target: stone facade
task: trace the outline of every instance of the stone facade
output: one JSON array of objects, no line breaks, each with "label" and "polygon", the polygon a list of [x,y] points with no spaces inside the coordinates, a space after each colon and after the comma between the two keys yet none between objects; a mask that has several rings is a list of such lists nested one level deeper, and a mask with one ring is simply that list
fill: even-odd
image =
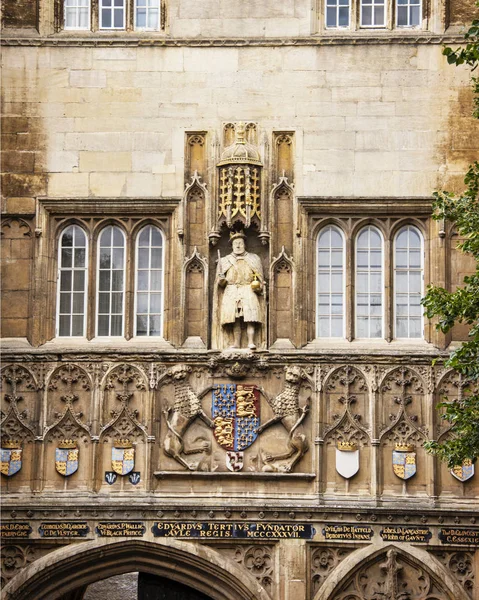
[{"label": "stone facade", "polygon": [[[93,582],[126,573],[143,572],[180,582],[214,599],[329,600],[479,599],[478,475],[453,474],[421,447],[427,438],[443,439],[450,434],[434,408],[445,395],[452,401],[469,392],[465,382],[442,366],[451,346],[468,336],[462,325],[445,337],[426,321],[421,338],[396,339],[394,240],[406,226],[421,233],[423,281],[454,289],[474,267],[456,249],[457,235],[449,225],[431,220],[431,194],[434,189],[461,190],[466,168],[478,155],[479,125],[473,118],[469,71],[448,66],[441,45],[462,43],[460,28],[474,17],[473,1],[424,1],[421,28],[395,28],[391,1],[385,29],[360,29],[358,2],[352,2],[351,29],[327,29],[323,2],[188,0],[161,0],[157,32],[135,31],[133,4],[127,6],[125,31],[99,31],[98,2],[92,1],[90,31],[65,30],[59,0],[3,3],[2,255],[2,438],[2,472],[22,468],[4,476],[2,575],[6,599],[91,598]],[[246,326],[233,350],[219,321],[221,262],[230,253],[229,234],[241,227],[248,251],[257,257],[261,316],[255,331],[255,349],[248,349]],[[366,226],[381,232],[383,318],[380,338],[360,339],[357,333],[356,247],[358,234]],[[318,337],[318,235],[329,226],[341,232],[343,243],[343,335],[339,339]],[[122,264],[122,299],[120,336],[99,336],[101,237],[109,227],[120,231]],[[139,335],[140,237],[143,231],[158,232],[162,282],[157,335]],[[76,336],[62,335],[62,236],[67,229],[83,232],[82,265],[84,302]]]}]

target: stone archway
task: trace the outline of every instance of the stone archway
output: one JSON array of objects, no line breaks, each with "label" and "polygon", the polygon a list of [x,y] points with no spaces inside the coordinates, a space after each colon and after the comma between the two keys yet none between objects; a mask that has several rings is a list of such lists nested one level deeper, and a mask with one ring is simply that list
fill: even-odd
[{"label": "stone archway", "polygon": [[3,591],[5,600],[57,600],[63,595],[78,588],[107,577],[133,571],[140,571],[157,575],[185,584],[210,597],[214,600],[271,600],[270,596],[253,576],[225,558],[218,552],[207,547],[174,539],[150,541],[140,540],[128,540],[122,541],[105,539],[71,545],[59,549],[41,558],[30,565],[10,581]]},{"label": "stone archway", "polygon": [[348,556],[329,576],[313,598],[315,600],[375,600],[379,598],[391,600],[471,600],[461,586],[441,564],[431,554],[420,548],[404,543],[400,545],[382,543],[362,548]]}]

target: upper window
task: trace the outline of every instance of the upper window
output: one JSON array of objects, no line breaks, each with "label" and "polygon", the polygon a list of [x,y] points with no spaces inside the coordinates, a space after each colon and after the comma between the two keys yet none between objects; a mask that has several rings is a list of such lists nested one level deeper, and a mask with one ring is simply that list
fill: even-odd
[{"label": "upper window", "polygon": [[326,29],[347,28],[354,30],[360,28],[375,29],[418,27],[422,26],[422,0],[324,0],[324,22]]},{"label": "upper window", "polygon": [[369,226],[361,230],[356,241],[356,300],[355,304],[356,316],[356,338],[383,338],[383,243],[381,234],[376,227]]},{"label": "upper window", "polygon": [[77,337],[85,335],[86,321],[87,265],[87,239],[82,229],[76,225],[71,225],[64,230],[60,237],[59,248],[59,260],[57,312],[57,336]]},{"label": "upper window", "polygon": [[137,241],[136,296],[136,336],[162,336],[163,298],[163,237],[161,231],[156,227],[149,225],[140,232]]},{"label": "upper window", "polygon": [[317,248],[317,337],[344,337],[344,242],[342,234],[336,226],[328,226],[321,231],[318,237]]},{"label": "upper window", "polygon": [[64,13],[65,29],[77,29],[86,30],[90,28],[90,0],[64,0]]},{"label": "upper window", "polygon": [[422,236],[417,228],[410,226],[406,226],[399,231],[395,238],[394,259],[394,278],[395,338],[420,338],[423,334],[423,311],[420,303],[423,292],[423,243]]},{"label": "upper window", "polygon": [[343,27],[349,27],[350,21],[350,7],[349,0],[327,0],[326,9],[326,27],[330,28]]},{"label": "upper window", "polygon": [[159,19],[160,11],[159,0],[136,0],[135,11],[135,29],[155,30],[159,30]]},{"label": "upper window", "polygon": [[124,336],[124,299],[125,279],[124,275],[125,269],[125,237],[120,228],[113,226],[108,226],[100,233],[98,252],[98,271],[97,284],[98,288],[97,303],[97,336]]},{"label": "upper window", "polygon": [[125,0],[100,0],[100,29],[125,29]]}]

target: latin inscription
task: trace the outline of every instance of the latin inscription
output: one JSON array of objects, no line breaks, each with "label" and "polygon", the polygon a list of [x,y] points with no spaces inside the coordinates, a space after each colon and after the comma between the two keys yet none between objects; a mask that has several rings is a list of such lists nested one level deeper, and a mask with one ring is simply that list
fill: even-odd
[{"label": "latin inscription", "polygon": [[326,540],[340,540],[369,541],[373,535],[373,530],[371,526],[363,525],[365,526],[343,524],[327,525],[322,531]]},{"label": "latin inscription", "polygon": [[479,530],[474,530],[463,528],[442,528],[439,533],[439,538],[442,543],[461,545],[479,545]]},{"label": "latin inscription", "polygon": [[85,537],[89,532],[89,528],[86,522],[61,522],[57,523],[40,523],[39,532],[42,537]]},{"label": "latin inscription", "polygon": [[146,530],[145,525],[141,522],[99,522],[96,528],[96,533],[102,537],[139,537],[143,536]]},{"label": "latin inscription", "polygon": [[157,537],[208,538],[229,538],[250,539],[259,538],[278,539],[282,538],[293,539],[312,539],[315,534],[315,530],[312,526],[307,524],[265,523],[247,523],[215,522],[202,523],[200,522],[156,522],[152,528],[153,534]]},{"label": "latin inscription", "polygon": [[397,526],[393,526],[389,527],[383,527],[385,528],[379,532],[384,541],[409,542],[421,542],[426,543],[430,540],[432,533],[428,527],[419,527]]},{"label": "latin inscription", "polygon": [[0,533],[2,538],[28,538],[32,531],[32,529],[29,523],[2,523],[0,526]]}]

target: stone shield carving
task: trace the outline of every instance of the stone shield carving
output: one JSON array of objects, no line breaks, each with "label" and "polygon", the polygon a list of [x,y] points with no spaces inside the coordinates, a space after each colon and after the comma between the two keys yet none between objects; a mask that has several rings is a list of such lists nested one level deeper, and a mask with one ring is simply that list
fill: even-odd
[{"label": "stone shield carving", "polygon": [[243,451],[250,446],[257,439],[260,422],[260,406],[259,389],[253,385],[227,384],[217,384],[212,391],[212,417],[215,425],[214,436],[217,442],[226,450],[237,452]]}]

